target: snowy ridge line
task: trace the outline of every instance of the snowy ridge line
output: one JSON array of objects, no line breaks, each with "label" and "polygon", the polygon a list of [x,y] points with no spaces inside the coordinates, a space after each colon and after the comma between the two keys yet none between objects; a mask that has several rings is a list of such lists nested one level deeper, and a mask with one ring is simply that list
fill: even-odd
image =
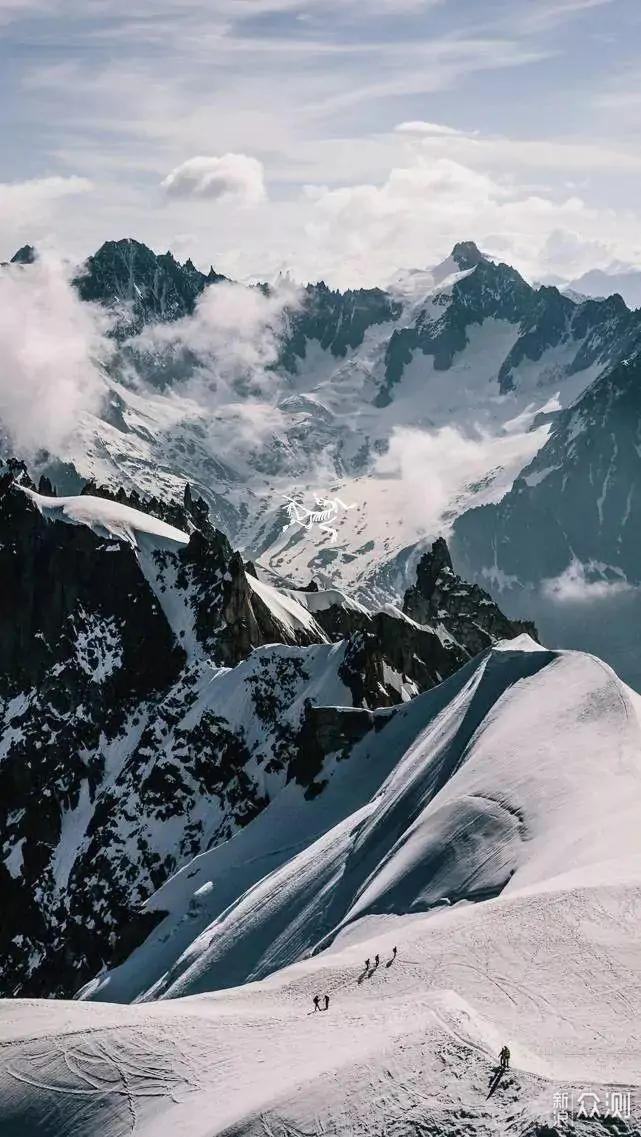
[{"label": "snowy ridge line", "polygon": [[89,495],[81,495],[65,497],[48,497],[15,482],[14,487],[31,499],[45,519],[62,521],[69,524],[86,526],[100,537],[112,537],[125,541],[137,550],[141,539],[156,538],[169,547],[183,546],[189,543],[189,534],[147,513],[112,500]]},{"label": "snowy ridge line", "polygon": [[279,623],[293,632],[300,629],[312,633],[317,637],[319,642],[328,642],[328,638],[313,617],[313,609],[300,602],[297,594],[291,590],[280,590],[258,579],[251,574],[247,574],[247,581],[251,590],[259,597]]},{"label": "snowy ridge line", "polygon": [[[471,897],[568,886],[566,880],[555,882],[563,858],[561,850],[573,842],[558,823],[558,806],[549,810],[542,803],[558,781],[554,760],[560,744],[550,734],[537,749],[536,736],[521,740],[518,719],[509,727],[515,738],[507,749],[503,738],[499,759],[486,739],[502,732],[493,724],[506,722],[509,707],[522,708],[523,721],[536,720],[538,696],[548,705],[558,675],[579,676],[588,690],[597,689],[610,708],[623,711],[624,732],[638,736],[638,722],[627,717],[626,702],[610,669],[586,655],[545,651],[524,634],[484,654],[439,687],[396,709],[381,730],[368,734],[353,750],[348,764],[339,763],[320,800],[337,827],[315,841],[310,826],[308,847],[262,879],[245,877],[235,903],[227,892],[222,910],[215,890],[203,901],[202,932],[160,982],[154,982],[154,996],[188,994],[224,984],[227,969],[240,981],[234,953],[246,940],[244,978],[259,978],[269,970],[293,962],[300,950],[315,951],[327,946],[346,927],[370,912],[424,910]],[[229,881],[229,862],[247,866],[253,859],[252,847],[274,848],[270,833],[278,833],[279,850],[296,843],[285,792],[229,844],[202,855],[193,866],[199,870],[192,884],[186,869],[148,901],[147,908],[177,908],[126,963],[91,987],[90,997],[125,998],[157,970],[173,922],[180,925],[193,893],[223,873]],[[306,909],[306,898],[323,892],[321,881],[343,863],[350,866],[331,905],[334,916],[328,927],[324,913]],[[584,809],[590,804],[589,786],[583,786],[582,843],[586,863],[611,860],[611,850],[604,835],[597,843]],[[279,949],[261,928],[271,911],[278,922],[299,924],[294,954],[286,933]],[[638,861],[637,843],[632,842],[626,860],[620,835],[617,874],[627,880]],[[403,837],[390,844],[386,826],[397,816],[404,819]],[[454,862],[448,874],[441,865],[439,849],[451,848]],[[641,800],[641,770],[630,784],[630,800]],[[584,780],[574,753],[571,765],[579,788]],[[469,856],[456,851],[462,838],[473,847]],[[559,727],[565,746],[574,747],[566,727]],[[368,793],[361,770],[376,778]],[[525,777],[529,796],[524,801],[519,777]],[[265,912],[252,933],[256,911]],[[206,927],[207,908],[215,919]],[[531,761],[534,771],[519,774]]]},{"label": "snowy ridge line", "polygon": [[[438,687],[393,710],[382,729],[369,731],[330,772],[323,793],[306,802],[292,783],[231,840],[200,855],[162,886],[148,904],[169,912],[124,963],[90,983],[83,998],[135,998],[136,1005],[34,1002],[15,1005],[13,1021],[2,1028],[4,1068],[0,1068],[0,1117],[27,1118],[43,1137],[119,1137],[134,1124],[139,1137],[179,1131],[189,1137],[264,1137],[265,1133],[324,1133],[331,1137],[371,1137],[372,1133],[404,1133],[408,1126],[456,1135],[497,1133],[531,1134],[550,1125],[554,1093],[571,1085],[641,1090],[641,962],[637,948],[641,932],[641,701],[601,661],[577,652],[549,652],[524,635],[483,653]],[[107,1092],[82,1098],[82,1116],[71,1104],[88,1077]],[[495,1086],[498,1052],[508,1042],[512,1065]],[[329,1011],[313,1014],[313,995],[329,995]],[[364,959],[382,959],[359,983]],[[11,1071],[27,1076],[17,1096]],[[87,1033],[67,1042],[69,1026]]]}]

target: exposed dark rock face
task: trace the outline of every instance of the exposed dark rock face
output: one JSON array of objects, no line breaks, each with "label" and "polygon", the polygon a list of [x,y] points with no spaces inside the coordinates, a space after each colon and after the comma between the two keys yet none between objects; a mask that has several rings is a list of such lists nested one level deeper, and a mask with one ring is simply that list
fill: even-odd
[{"label": "exposed dark rock face", "polygon": [[417,567],[417,583],[404,594],[403,611],[418,623],[439,626],[471,657],[498,640],[512,638],[524,632],[538,639],[536,627],[530,622],[508,620],[486,591],[475,584],[469,585],[454,572],[448,546],[442,537],[433,543],[431,551],[422,556]]},{"label": "exposed dark rock face", "polygon": [[207,285],[221,282],[226,278],[211,268],[207,275],[199,272],[189,260],[182,265],[176,261],[170,252],[158,255],[137,240],[127,239],[106,242],[93,256],[89,257],[83,271],[74,281],[82,300],[98,302],[118,311],[117,335],[126,336],[139,332],[147,323],[175,320],[193,313],[197,299]]},{"label": "exposed dark rock face", "polygon": [[[50,671],[60,657],[76,654],[72,687],[79,676],[103,662],[105,675],[100,698],[116,704],[126,694],[147,695],[175,679],[184,661],[155,597],[139,569],[133,550],[126,543],[99,539],[88,528],[46,522],[31,501],[15,489],[0,498],[0,522],[4,539],[0,547],[0,582],[4,602],[0,608],[0,682],[42,685],[63,699],[64,682]],[[106,645],[112,638],[120,665],[107,675]],[[86,659],[78,649],[79,639],[85,644]],[[94,644],[89,630],[100,628]]]},{"label": "exposed dark rock face", "polygon": [[281,356],[281,364],[292,373],[299,370],[301,362],[305,360],[308,341],[314,341],[337,357],[344,357],[348,350],[360,346],[368,327],[397,319],[401,312],[401,305],[385,292],[378,288],[352,290],[342,293],[330,289],[322,282],[306,286],[300,307],[290,318],[290,332],[286,339]]},{"label": "exposed dark rock face", "polygon": [[348,759],[352,748],[366,736],[369,731],[381,729],[388,720],[385,712],[374,712],[362,707],[347,708],[315,707],[307,701],[304,717],[297,740],[297,753],[289,768],[288,775],[306,788],[304,796],[311,801],[322,792],[327,782],[322,773],[326,757],[331,754],[337,754],[341,760]]},{"label": "exposed dark rock face", "polygon": [[[77,865],[84,903],[78,905],[75,890],[56,890],[54,876],[69,876],[71,864],[53,864],[56,848],[63,861],[65,815],[88,810],[101,784],[109,780],[109,755],[130,725],[136,706],[154,700],[177,680],[185,661],[154,595],[138,568],[132,549],[127,544],[99,539],[89,529],[44,521],[31,501],[18,490],[10,489],[0,497],[0,590],[4,601],[0,608],[0,800],[0,841],[4,850],[0,873],[6,897],[0,931],[4,991],[19,989],[28,976],[31,989],[45,994],[70,969],[96,964],[100,935],[105,929],[99,893],[92,890],[91,877],[97,869],[90,858],[85,867]],[[110,900],[112,913],[127,907],[116,886]],[[80,947],[94,933],[93,951]],[[10,869],[5,861],[12,849],[16,860]]]},{"label": "exposed dark rock face", "polygon": [[36,258],[36,251],[33,246],[27,244],[21,247],[13,256],[10,263],[15,264],[33,264]]},{"label": "exposed dark rock face", "polygon": [[355,706],[390,706],[407,699],[419,691],[427,690],[458,669],[467,659],[466,651],[457,642],[444,643],[433,627],[419,627],[409,621],[405,622],[382,612],[372,616],[366,629],[353,634],[347,642],[345,660],[340,673],[343,680],[350,689]]},{"label": "exposed dark rock face", "polygon": [[559,577],[577,558],[596,579],[641,583],[641,548],[638,537],[641,520],[641,489],[638,445],[641,426],[641,354],[636,354],[605,373],[591,385],[574,406],[558,416],[550,438],[499,503],[470,510],[455,522],[453,547],[456,558],[489,576],[498,573],[520,585],[538,585],[543,579]]}]

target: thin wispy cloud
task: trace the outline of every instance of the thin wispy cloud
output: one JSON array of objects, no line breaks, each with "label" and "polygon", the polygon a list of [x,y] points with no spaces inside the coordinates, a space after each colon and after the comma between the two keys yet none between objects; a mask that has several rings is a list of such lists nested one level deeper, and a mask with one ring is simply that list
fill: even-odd
[{"label": "thin wispy cloud", "polygon": [[521,8],[518,13],[518,20],[523,31],[548,31],[557,27],[564,22],[606,5],[611,5],[619,2],[619,0],[553,0],[537,0],[537,4],[530,4]]}]

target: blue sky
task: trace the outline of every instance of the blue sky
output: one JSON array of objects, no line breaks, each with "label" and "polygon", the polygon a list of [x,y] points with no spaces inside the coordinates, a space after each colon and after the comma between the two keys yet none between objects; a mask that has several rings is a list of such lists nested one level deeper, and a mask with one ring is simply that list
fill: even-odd
[{"label": "blue sky", "polygon": [[567,276],[618,260],[641,265],[641,215],[637,204],[641,159],[641,5],[635,0],[131,0],[0,0],[0,117],[3,139],[0,179],[0,258],[30,239],[82,258],[106,239],[128,235],[238,276],[271,276],[286,267],[302,278],[325,278],[340,285],[383,282],[401,267],[430,265],[457,240],[470,237],[534,277],[552,272]]}]

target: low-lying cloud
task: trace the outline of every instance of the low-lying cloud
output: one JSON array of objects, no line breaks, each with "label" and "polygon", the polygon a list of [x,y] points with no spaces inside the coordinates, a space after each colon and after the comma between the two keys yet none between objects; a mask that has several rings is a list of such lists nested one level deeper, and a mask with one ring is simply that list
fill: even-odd
[{"label": "low-lying cloud", "polygon": [[69,280],[68,269],[54,256],[48,255],[31,265],[4,266],[0,271],[0,340],[2,347],[0,366],[0,423],[16,453],[29,457],[44,449],[64,458],[67,445],[85,413],[98,411],[104,391],[103,367],[113,349],[106,335],[110,318],[96,306],[81,302]]},{"label": "low-lying cloud", "polygon": [[284,281],[266,291],[232,282],[220,282],[207,287],[198,300],[194,314],[174,322],[150,326],[126,344],[137,362],[138,374],[143,378],[150,362],[185,361],[184,378],[178,387],[181,400],[191,400],[194,415],[207,414],[208,431],[216,436],[217,449],[227,451],[238,443],[257,442],[285,424],[277,405],[281,381],[273,369],[279,358],[288,323],[299,302],[299,290],[289,282]]},{"label": "low-lying cloud", "polygon": [[241,153],[227,153],[220,156],[195,156],[173,169],[161,183],[161,187],[168,197],[206,199],[214,201],[231,202],[246,206],[261,203],[266,197],[263,168],[261,161]]},{"label": "low-lying cloud", "polygon": [[546,579],[542,584],[542,594],[562,602],[583,602],[610,598],[633,591],[633,586],[624,580],[613,578],[590,578],[589,573],[590,569],[575,558],[559,577]]},{"label": "low-lying cloud", "polygon": [[230,281],[223,281],[206,288],[198,299],[194,314],[170,323],[157,323],[146,328],[137,336],[129,341],[129,346],[138,352],[178,354],[187,351],[197,360],[201,370],[208,372],[209,388],[212,392],[240,384],[258,388],[265,382],[267,370],[278,358],[287,315],[297,304],[298,290],[287,282],[265,291],[258,287],[249,287]]},{"label": "low-lying cloud", "polygon": [[387,451],[377,462],[376,472],[380,475],[402,479],[404,494],[404,510],[406,518],[427,536],[435,536],[447,530],[452,519],[470,506],[498,500],[510,487],[516,475],[541,447],[548,433],[547,426],[534,431],[526,430],[494,434],[478,428],[465,433],[450,425],[432,431],[407,427],[398,427],[393,430]]}]

